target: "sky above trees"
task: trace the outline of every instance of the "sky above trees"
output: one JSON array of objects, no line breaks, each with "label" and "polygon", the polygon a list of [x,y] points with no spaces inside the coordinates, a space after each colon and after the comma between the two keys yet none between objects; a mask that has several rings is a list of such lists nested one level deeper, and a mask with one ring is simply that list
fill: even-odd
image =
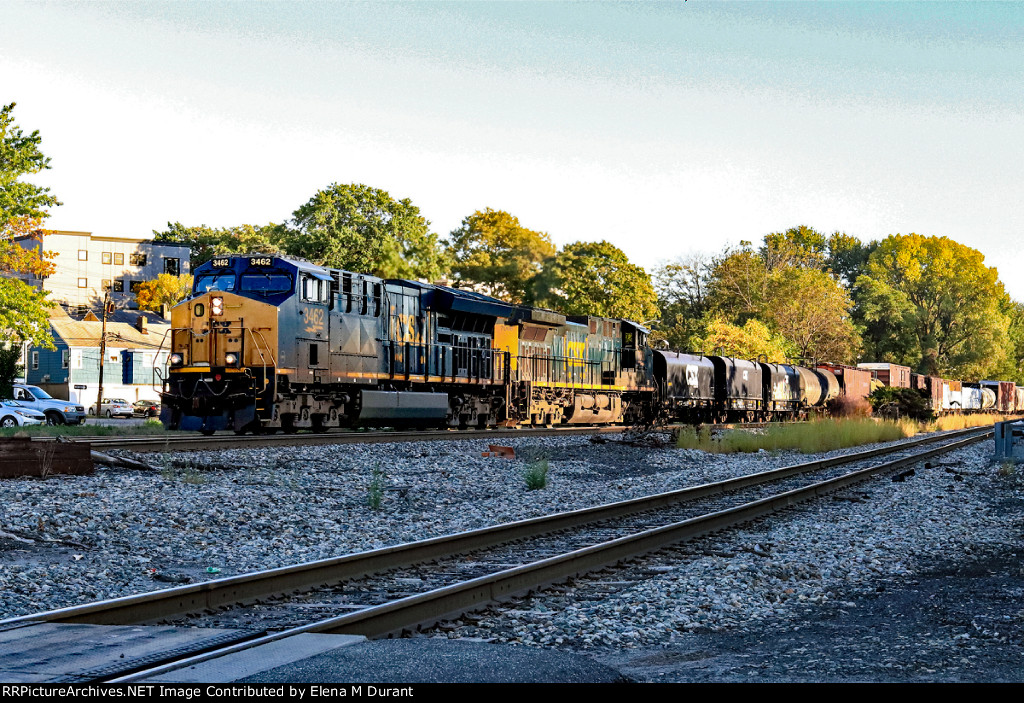
[{"label": "sky above trees", "polygon": [[1024,213],[1018,204],[1024,166],[1024,11],[1022,3],[632,3],[628,4],[552,3],[212,3],[6,4],[0,10],[7,32],[0,47],[1,102],[18,102],[18,121],[40,131],[52,168],[36,180],[62,197],[46,226],[109,233],[147,233],[175,221],[225,228],[243,222],[284,222],[298,204],[329,183],[364,183],[414,203],[440,236],[458,228],[465,215],[489,207],[514,213],[526,227],[547,233],[558,247],[577,241],[607,241],[647,268],[694,250],[713,251],[803,222],[821,232],[842,231],[866,241],[897,233],[945,236],[983,252],[1016,300],[1024,300],[1024,276],[1010,275],[1013,267],[1024,270]]}]

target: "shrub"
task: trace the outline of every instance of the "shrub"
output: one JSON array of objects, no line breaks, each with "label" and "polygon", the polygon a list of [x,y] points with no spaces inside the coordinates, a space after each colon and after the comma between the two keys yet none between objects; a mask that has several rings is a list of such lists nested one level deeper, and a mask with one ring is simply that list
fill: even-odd
[{"label": "shrub", "polygon": [[373,470],[371,481],[368,487],[367,500],[368,506],[373,510],[379,510],[382,505],[386,483],[386,475],[378,463]]},{"label": "shrub", "polygon": [[919,389],[890,387],[883,387],[873,390],[867,399],[876,414],[885,417],[902,418],[906,417],[917,420],[931,420],[934,415],[928,407],[928,399]]},{"label": "shrub", "polygon": [[548,479],[549,463],[546,458],[541,458],[528,463],[524,472],[524,476],[528,490],[538,490],[546,487]]}]

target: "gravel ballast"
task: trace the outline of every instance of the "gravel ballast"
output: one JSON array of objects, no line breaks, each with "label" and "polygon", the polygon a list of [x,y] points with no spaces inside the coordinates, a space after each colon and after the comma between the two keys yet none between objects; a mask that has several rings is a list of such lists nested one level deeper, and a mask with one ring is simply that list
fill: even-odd
[{"label": "gravel ballast", "polygon": [[[1023,491],[1019,470],[1003,476],[990,462],[990,441],[939,458],[899,483],[883,478],[745,527],[696,541],[520,599],[509,608],[479,613],[418,636],[477,639],[579,651],[616,666],[637,680],[889,679],[986,680],[970,662],[981,642],[1018,652],[1012,676],[989,675],[990,680],[1020,680],[1022,620],[1020,554]],[[500,440],[516,448],[517,460],[480,457],[488,442],[474,439],[389,444],[266,448],[144,456],[164,469],[150,472],[100,468],[92,477],[4,480],[0,487],[0,618],[328,557],[544,514],[670,490],[809,460],[802,454],[710,455],[696,451],[597,444],[579,436]],[[807,631],[811,624],[859,617],[873,607],[900,607],[883,600],[946,573],[957,579],[981,562],[1018,584],[1017,606],[928,629],[895,648],[878,645],[879,656],[912,652],[911,663],[894,668],[807,667],[798,642],[787,649],[794,662],[756,654],[765,642]],[[529,459],[548,458],[549,486],[529,491],[523,474]],[[379,510],[371,508],[375,473],[383,489]],[[945,673],[929,674],[934,659],[946,663]],[[822,642],[840,641],[830,629]]]}]

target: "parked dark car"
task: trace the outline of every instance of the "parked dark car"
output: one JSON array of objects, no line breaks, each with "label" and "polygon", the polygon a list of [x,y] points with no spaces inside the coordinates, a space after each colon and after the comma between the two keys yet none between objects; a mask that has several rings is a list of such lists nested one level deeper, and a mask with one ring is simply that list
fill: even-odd
[{"label": "parked dark car", "polygon": [[158,402],[147,400],[138,400],[133,405],[133,417],[157,417],[160,413],[160,406]]}]

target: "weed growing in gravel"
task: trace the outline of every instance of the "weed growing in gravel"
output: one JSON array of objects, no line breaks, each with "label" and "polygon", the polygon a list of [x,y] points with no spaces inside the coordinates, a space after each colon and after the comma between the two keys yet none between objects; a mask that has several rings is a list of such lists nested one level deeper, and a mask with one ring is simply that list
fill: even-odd
[{"label": "weed growing in gravel", "polygon": [[528,463],[524,472],[524,476],[528,490],[537,490],[545,488],[548,482],[549,463],[546,458],[540,458]]},{"label": "weed growing in gravel", "polygon": [[1014,474],[1015,470],[1015,462],[1007,460],[1001,463],[1000,467],[997,471],[997,475],[1004,477],[1008,477]]},{"label": "weed growing in gravel", "polygon": [[175,466],[165,463],[164,467],[161,471],[161,477],[166,480],[183,482],[188,484],[199,485],[207,483],[207,479],[202,473],[191,466]]},{"label": "weed growing in gravel", "polygon": [[369,507],[373,510],[379,510],[382,504],[386,482],[386,476],[379,463],[373,469],[371,481],[368,487],[367,502]]}]

